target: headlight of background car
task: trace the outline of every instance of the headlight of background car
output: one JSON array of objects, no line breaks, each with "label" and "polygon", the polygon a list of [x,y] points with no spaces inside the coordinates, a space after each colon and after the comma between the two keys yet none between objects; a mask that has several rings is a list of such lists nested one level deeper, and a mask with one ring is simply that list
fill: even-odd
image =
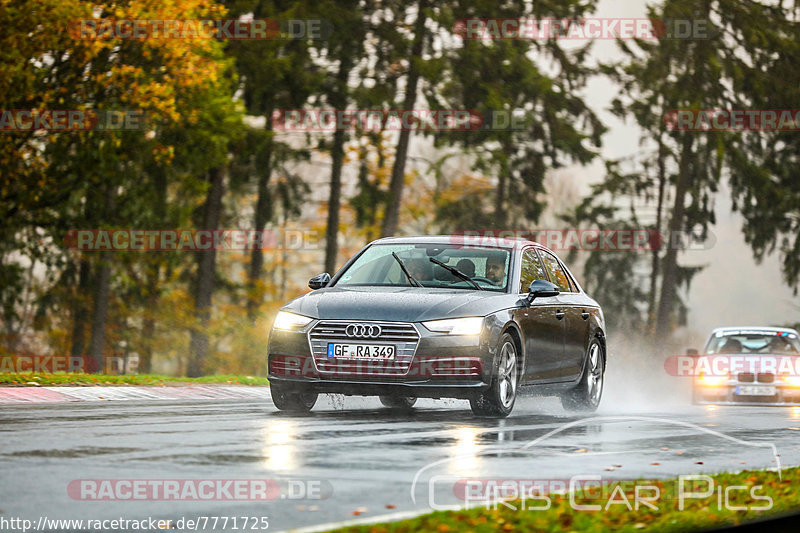
[{"label": "headlight of background car", "polygon": [[470,317],[466,318],[448,319],[423,322],[424,326],[431,331],[436,332],[447,333],[453,335],[479,335],[483,324],[484,317]]},{"label": "headlight of background car", "polygon": [[294,331],[301,329],[314,319],[307,317],[289,312],[285,311],[279,311],[273,324],[274,329]]}]

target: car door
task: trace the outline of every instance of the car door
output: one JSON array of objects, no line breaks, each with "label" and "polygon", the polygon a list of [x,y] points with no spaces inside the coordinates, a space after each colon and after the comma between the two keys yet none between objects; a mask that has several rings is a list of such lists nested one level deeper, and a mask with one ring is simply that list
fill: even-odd
[{"label": "car door", "polygon": [[565,316],[562,320],[564,323],[563,356],[560,363],[559,378],[566,380],[576,380],[582,372],[586,349],[585,342],[588,337],[590,310],[586,307],[583,295],[579,291],[567,270],[554,254],[544,250],[540,250],[543,265],[551,281],[559,287],[560,293],[555,299],[558,304],[558,310]]},{"label": "car door", "polygon": [[557,381],[561,372],[563,353],[564,322],[557,317],[557,302],[554,297],[538,298],[528,305],[526,300],[530,283],[536,279],[546,279],[546,275],[535,249],[531,247],[524,250],[521,255],[521,263],[518,292],[523,305],[515,311],[517,320],[522,330],[525,348],[525,366],[523,382],[546,382]]}]

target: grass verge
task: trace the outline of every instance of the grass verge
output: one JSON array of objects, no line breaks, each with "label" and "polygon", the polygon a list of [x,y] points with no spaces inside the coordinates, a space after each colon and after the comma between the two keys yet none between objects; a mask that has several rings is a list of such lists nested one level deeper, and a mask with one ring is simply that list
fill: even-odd
[{"label": "grass verge", "polygon": [[[573,509],[568,496],[551,495],[550,509],[536,509],[547,505],[543,500],[512,501],[492,507],[480,507],[451,512],[439,511],[406,520],[389,523],[348,527],[334,530],[338,532],[363,532],[367,533],[432,531],[441,533],[462,532],[527,531],[576,531],[587,532],[626,531],[671,532],[696,531],[734,525],[749,521],[763,519],[800,510],[800,467],[782,469],[782,480],[775,471],[746,471],[732,474],[728,473],[710,475],[715,489],[723,488],[719,501],[716,489],[711,497],[702,498],[685,498],[683,511],[679,509],[678,480],[634,480],[608,484],[601,488],[576,492],[575,503],[587,505],[601,505],[601,511],[581,511]],[[634,507],[635,486],[659,485],[661,497],[653,502],[659,510],[652,509],[642,504],[637,511]],[[698,482],[694,485],[684,480],[685,493],[693,490],[702,493],[710,486],[707,482]],[[725,505],[725,487],[748,487],[731,490]],[[768,510],[754,510],[768,506],[769,500],[757,498],[770,498],[773,502]],[[625,505],[622,495],[624,493],[632,509]],[[748,508],[748,510],[734,510],[735,506]],[[620,486],[620,492],[615,492],[614,485]]]},{"label": "grass verge", "polygon": [[260,377],[233,375],[216,375],[194,378],[176,377],[152,374],[113,375],[74,373],[31,373],[0,373],[0,385],[22,386],[49,385],[156,385],[183,384],[206,384],[211,383],[245,385],[268,385],[268,378]]}]

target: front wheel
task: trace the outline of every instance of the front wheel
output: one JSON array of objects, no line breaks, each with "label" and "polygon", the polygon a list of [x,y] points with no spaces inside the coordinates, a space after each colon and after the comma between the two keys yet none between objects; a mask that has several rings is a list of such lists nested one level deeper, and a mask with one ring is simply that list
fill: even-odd
[{"label": "front wheel", "polygon": [[565,393],[561,398],[561,402],[564,409],[572,411],[591,412],[596,410],[601,400],[604,379],[605,359],[603,348],[599,340],[595,337],[591,342],[587,351],[587,360],[583,374],[578,385]]},{"label": "front wheel", "polygon": [[315,404],[318,398],[318,393],[309,391],[293,386],[288,386],[284,384],[274,382],[270,384],[270,390],[273,402],[275,406],[278,410],[298,413],[309,412]]},{"label": "front wheel", "polygon": [[473,413],[479,416],[502,417],[508,416],[512,410],[515,402],[519,376],[519,369],[516,344],[511,334],[507,333],[502,336],[498,345],[498,364],[489,388],[470,399],[470,405]]}]

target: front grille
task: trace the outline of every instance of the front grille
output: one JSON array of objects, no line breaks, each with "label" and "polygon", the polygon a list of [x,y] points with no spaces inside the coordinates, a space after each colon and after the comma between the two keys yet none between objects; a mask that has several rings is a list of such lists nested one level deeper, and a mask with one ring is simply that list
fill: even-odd
[{"label": "front grille", "polygon": [[759,373],[757,377],[758,382],[763,383],[773,383],[775,380],[775,375],[772,373]]},{"label": "front grille", "polygon": [[738,381],[742,383],[750,383],[754,382],[755,377],[753,373],[739,373],[737,377]]},{"label": "front grille", "polygon": [[[321,321],[313,327],[309,334],[310,348],[317,366],[321,374],[336,375],[363,375],[378,376],[382,375],[397,376],[406,374],[414,357],[419,340],[419,334],[413,325],[409,323],[358,321]],[[355,360],[329,358],[327,354],[328,342],[355,344],[393,344],[396,348],[394,361]],[[381,326],[381,334],[375,338],[357,338],[349,337],[344,330],[352,323]]]}]

